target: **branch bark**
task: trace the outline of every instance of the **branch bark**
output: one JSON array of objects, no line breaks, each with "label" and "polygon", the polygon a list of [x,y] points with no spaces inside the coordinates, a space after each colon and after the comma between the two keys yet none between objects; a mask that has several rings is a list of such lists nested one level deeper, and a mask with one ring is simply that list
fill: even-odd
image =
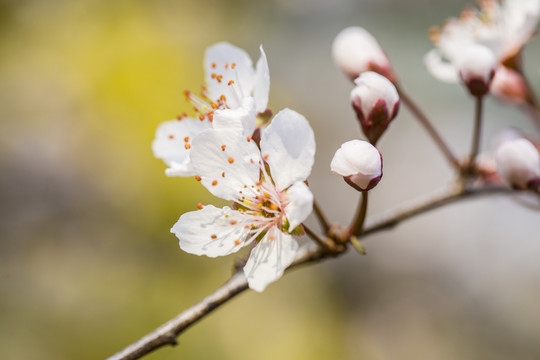
[{"label": "branch bark", "polygon": [[[189,327],[196,323],[214,310],[248,289],[247,280],[242,272],[236,272],[227,282],[201,301],[118,353],[108,358],[108,360],[132,360],[137,359],[165,345],[176,345],[178,336]],[[507,187],[490,187],[470,188],[456,188],[428,198],[411,205],[405,206],[400,209],[391,212],[369,223],[358,237],[363,237],[376,232],[393,227],[403,221],[426,212],[457,201],[463,199],[481,195],[511,192]],[[330,253],[316,244],[311,242],[300,248],[294,261],[288,269],[292,269],[300,265],[339,255],[345,251],[338,253]]]}]

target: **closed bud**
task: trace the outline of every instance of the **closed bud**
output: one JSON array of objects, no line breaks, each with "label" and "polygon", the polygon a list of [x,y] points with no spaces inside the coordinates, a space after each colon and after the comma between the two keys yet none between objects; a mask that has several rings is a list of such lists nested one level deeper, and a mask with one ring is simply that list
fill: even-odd
[{"label": "closed bud", "polygon": [[351,92],[350,99],[361,125],[363,131],[365,135],[372,144],[375,144],[382,135],[388,126],[390,122],[394,119],[398,112],[400,100],[399,95],[394,85],[386,78],[374,72],[365,72],[358,77],[355,81],[356,86]]},{"label": "closed bud", "polygon": [[388,58],[374,37],[367,31],[360,27],[349,27],[342,30],[335,38],[332,45],[332,54],[334,61],[341,70],[352,80],[356,79],[361,73],[368,71],[374,71],[388,78],[390,81],[395,82],[396,78],[394,71]]},{"label": "closed bud", "polygon": [[490,89],[491,94],[499,99],[512,104],[520,105],[530,101],[530,94],[526,83],[522,75],[516,71],[505,66],[501,66],[498,67],[492,82]]},{"label": "closed bud", "polygon": [[519,189],[524,189],[531,188],[540,183],[540,155],[537,148],[529,141],[523,138],[504,141],[496,150],[496,155],[497,171],[500,177],[507,183],[513,187]]},{"label": "closed bud", "polygon": [[372,145],[366,141],[358,140],[352,140],[343,144],[336,152],[331,162],[331,170],[335,173],[342,176],[347,183],[358,191],[366,191],[371,189],[376,186],[382,177],[382,157],[379,151]]},{"label": "closed bud", "polygon": [[474,45],[467,48],[460,59],[458,67],[459,76],[472,95],[478,97],[483,96],[489,92],[491,82],[494,76],[497,63],[496,59],[492,51],[486,47],[481,45]]}]

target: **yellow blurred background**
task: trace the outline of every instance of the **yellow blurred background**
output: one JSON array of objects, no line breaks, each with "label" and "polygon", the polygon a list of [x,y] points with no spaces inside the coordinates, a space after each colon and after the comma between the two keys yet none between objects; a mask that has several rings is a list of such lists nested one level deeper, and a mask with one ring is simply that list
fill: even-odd
[{"label": "yellow blurred background", "polygon": [[[374,34],[385,48],[406,86],[460,153],[465,155],[472,125],[472,103],[458,86],[439,84],[424,71],[420,58],[431,48],[426,29],[459,12],[465,2],[346,0],[194,1],[0,0],[0,240],[0,359],[105,359],[206,296],[229,277],[234,257],[210,259],[182,253],[169,229],[183,212],[194,210],[198,202],[221,204],[194,180],[164,176],[165,165],[153,156],[150,148],[157,124],[189,109],[182,96],[183,89],[197,90],[203,81],[202,61],[205,48],[218,41],[228,41],[247,50],[255,60],[262,43],[268,56],[271,78],[270,108],[275,112],[288,106],[307,116],[316,132],[318,152],[310,185],[333,221],[348,222],[358,195],[328,171],[330,158],[342,142],[361,136],[348,102],[349,83],[330,62],[331,39],[345,26],[362,25]],[[367,240],[368,257],[350,253],[343,258],[292,272],[261,294],[245,293],[180,336],[178,347],[158,350],[147,359],[510,359],[540,359],[540,262],[540,223],[538,215],[512,199],[495,198],[458,205],[427,215]],[[441,156],[405,109],[381,141],[386,176],[373,193],[370,216],[445,186],[453,175]],[[489,150],[489,138],[506,125],[532,129],[522,112],[489,101],[484,146]],[[540,46],[534,42],[527,50],[526,61],[533,86],[538,87]]]}]

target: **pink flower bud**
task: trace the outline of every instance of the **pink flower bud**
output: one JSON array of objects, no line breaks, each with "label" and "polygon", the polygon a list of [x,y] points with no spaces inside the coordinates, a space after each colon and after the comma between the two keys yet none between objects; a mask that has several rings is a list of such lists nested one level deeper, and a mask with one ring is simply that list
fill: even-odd
[{"label": "pink flower bud", "polygon": [[334,61],[341,70],[352,80],[356,79],[361,73],[368,71],[374,71],[386,77],[393,82],[397,79],[388,58],[374,37],[364,29],[360,27],[349,27],[342,30],[335,38],[332,45],[332,54]]},{"label": "pink flower bud", "polygon": [[510,185],[518,189],[526,189],[540,181],[540,155],[537,148],[529,141],[523,138],[509,140],[504,142],[497,148],[496,153],[497,171],[501,178]]},{"label": "pink flower bud", "polygon": [[474,96],[483,96],[489,92],[490,85],[495,73],[497,62],[495,56],[491,50],[484,46],[480,45],[474,45],[467,48],[460,59],[458,67],[459,76],[470,92]]},{"label": "pink flower bud", "polygon": [[505,66],[499,66],[491,84],[490,90],[493,95],[499,99],[514,104],[519,105],[529,101],[530,97],[529,91],[526,83],[521,74],[516,71]]},{"label": "pink flower bud", "polygon": [[382,177],[382,157],[379,151],[372,145],[366,141],[358,140],[353,140],[345,143],[337,150],[331,162],[331,170],[335,173],[344,177],[345,181],[354,188],[359,191],[366,191],[375,187]]},{"label": "pink flower bud", "polygon": [[386,78],[374,72],[365,72],[358,77],[355,81],[356,86],[351,92],[350,99],[353,107],[361,124],[362,129],[365,135],[372,144],[375,144],[397,114],[400,100],[398,93],[394,85]]}]

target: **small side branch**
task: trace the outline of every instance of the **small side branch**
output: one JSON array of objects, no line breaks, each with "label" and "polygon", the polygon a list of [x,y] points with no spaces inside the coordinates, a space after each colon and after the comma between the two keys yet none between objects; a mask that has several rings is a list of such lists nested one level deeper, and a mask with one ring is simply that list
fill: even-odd
[{"label": "small side branch", "polygon": [[401,87],[397,86],[397,89],[401,100],[409,109],[418,120],[432,138],[443,154],[454,168],[458,170],[460,169],[460,165],[457,159],[453,154],[450,149],[436,130],[426,116],[420,109],[404,91]]}]

